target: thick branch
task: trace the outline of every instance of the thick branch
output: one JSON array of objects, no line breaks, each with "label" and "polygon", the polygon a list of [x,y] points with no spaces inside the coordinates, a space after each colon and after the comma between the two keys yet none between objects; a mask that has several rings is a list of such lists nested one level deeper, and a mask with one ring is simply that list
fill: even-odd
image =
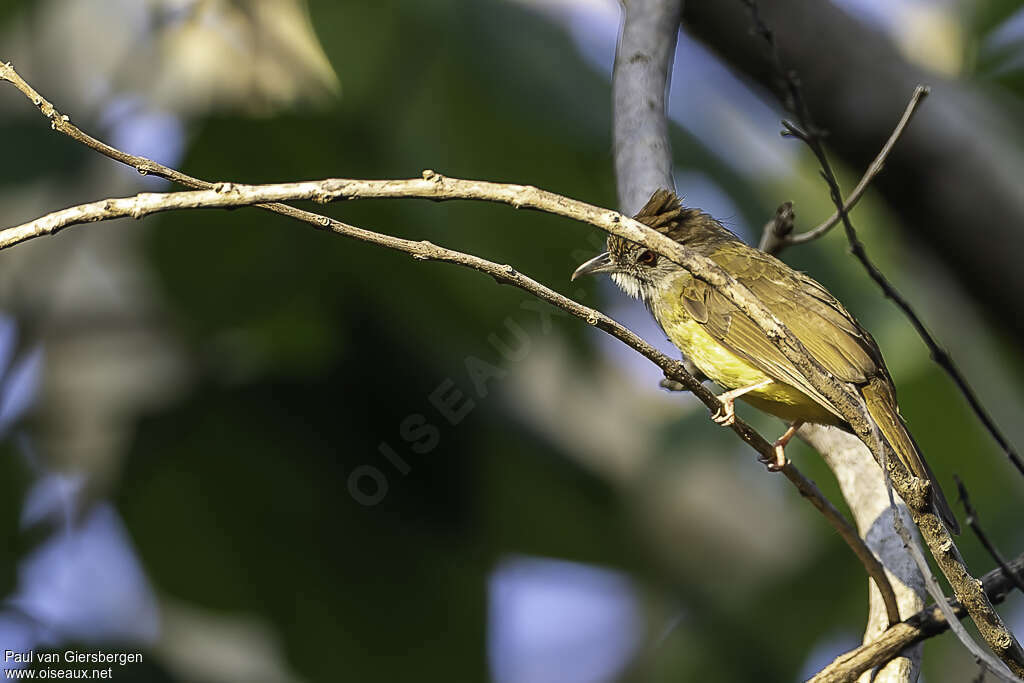
[{"label": "thick branch", "polygon": [[681,0],[628,0],[620,39],[618,43],[613,71],[614,156],[620,209],[625,214],[635,214],[656,189],[675,187],[672,172],[672,160],[665,104],[681,11]]},{"label": "thick branch", "polygon": [[[855,436],[838,429],[814,425],[805,425],[798,435],[819,452],[834,473],[843,495],[848,502],[861,536],[884,565],[898,598],[900,615],[909,615],[920,611],[925,606],[925,586],[924,577],[890,521],[889,502],[884,474],[871,458],[864,444]],[[877,671],[872,683],[905,683],[917,680],[923,648],[917,647],[905,651]],[[869,611],[862,642],[866,644],[882,636],[893,624],[882,607],[882,598],[873,585],[869,587]],[[910,514],[905,505],[899,505],[907,524],[911,523]]]}]

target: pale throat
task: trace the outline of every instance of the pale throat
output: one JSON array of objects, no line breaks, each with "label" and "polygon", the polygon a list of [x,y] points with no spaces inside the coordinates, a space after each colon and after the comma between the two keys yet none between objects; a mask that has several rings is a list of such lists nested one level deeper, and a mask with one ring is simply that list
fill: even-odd
[{"label": "pale throat", "polygon": [[620,272],[612,272],[611,277],[612,281],[626,294],[631,297],[637,299],[641,299],[650,304],[659,290],[666,288],[641,280],[630,273]]}]

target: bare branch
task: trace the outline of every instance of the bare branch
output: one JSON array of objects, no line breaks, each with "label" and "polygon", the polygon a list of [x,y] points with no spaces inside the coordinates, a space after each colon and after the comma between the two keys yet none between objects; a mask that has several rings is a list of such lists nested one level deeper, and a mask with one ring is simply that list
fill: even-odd
[{"label": "bare branch", "polygon": [[[879,448],[877,428],[862,432],[862,426],[851,422],[857,435],[869,446],[886,475],[887,490],[892,504],[894,526],[923,574],[927,589],[945,610],[941,591],[926,561],[904,528],[893,499],[892,484],[896,485],[937,562],[960,601],[964,604],[983,638],[1002,663],[985,653],[950,614],[951,627],[966,648],[1001,678],[1014,681],[1024,674],[1024,651],[968,571],[949,532],[931,510],[908,497],[914,491],[899,479],[904,475],[887,448]],[[825,152],[820,133],[814,126],[795,74],[783,68],[773,33],[763,20],[756,0],[742,0],[749,10],[755,31],[763,38],[769,49],[773,68],[785,87],[784,106],[796,116],[799,126],[783,120],[784,132],[803,141],[816,157],[833,202],[843,223],[851,249],[886,295],[894,300],[911,320],[932,351],[932,358],[963,382],[947,354],[937,346],[909,305],[868,258],[845,209],[837,179]],[[964,381],[961,388],[969,400],[974,396]],[[987,419],[983,411],[978,415]]]},{"label": "bare branch", "polygon": [[[139,218],[150,214],[172,210],[263,205],[270,201],[333,197],[339,187],[351,183],[379,187],[381,183],[404,187],[407,194],[422,183],[454,183],[468,194],[476,194],[481,186],[499,185],[499,191],[486,193],[492,197],[501,196],[501,191],[517,187],[444,178],[427,170],[426,180],[388,181],[348,181],[336,179],[324,181],[259,186],[219,184],[218,189],[168,193],[143,193],[134,197],[103,200],[59,211],[22,225],[0,231],[0,249],[55,232],[70,225],[128,217]],[[518,272],[511,265],[500,265],[472,255],[444,248],[425,241],[411,241],[370,231],[286,206],[297,216],[317,227],[406,253],[417,259],[453,263],[480,271],[503,283],[519,287],[616,337],[661,367],[666,377],[684,386],[715,412],[722,406],[715,395],[687,372],[683,364],[660,353],[632,332],[606,316],[557,293]],[[842,515],[824,496],[816,486],[789,463],[781,471],[842,535],[884,591],[888,583],[882,567]],[[763,457],[774,458],[774,446],[737,417],[733,430]],[[431,191],[420,189],[416,195],[405,194],[401,196],[429,196]],[[580,203],[566,198],[560,198],[570,207]],[[567,208],[569,214],[578,213]]]},{"label": "bare branch", "polygon": [[[259,207],[344,235],[408,253],[419,259],[453,262],[490,274],[500,282],[508,282],[599,327],[638,351],[661,367],[667,379],[692,392],[714,413],[722,406],[718,399],[689,372],[685,362],[672,361],[627,329],[598,312],[570,300],[517,273],[511,266],[500,266],[476,257],[437,247],[428,243],[403,240],[355,227],[327,217],[279,203],[258,203]],[[148,159],[127,154],[89,136],[72,124],[23,80],[9,64],[0,64],[0,80],[8,80],[37,103],[56,129],[106,156],[136,168],[142,173],[150,173],[194,187],[209,188],[218,196],[196,193],[178,193],[181,209],[205,199],[221,206],[241,205],[244,194],[253,192],[251,187],[222,183],[215,184],[186,175]],[[881,565],[843,516],[791,462],[781,471],[814,506],[821,511],[862,562],[883,596],[888,610],[894,611],[896,603],[892,588]],[[22,240],[43,234],[50,234],[69,224],[101,219],[104,212],[117,211],[138,218],[146,211],[163,210],[150,194],[124,200],[112,200],[72,208],[51,217],[0,233],[0,248],[10,245],[4,242],[5,233],[12,240]],[[773,446],[738,418],[732,429],[764,457],[774,453]],[[316,184],[297,183],[276,186],[265,198],[286,196],[289,191],[308,198],[327,200]],[[431,182],[442,178],[429,170],[423,176]],[[509,280],[513,275],[521,281]]]},{"label": "bare branch", "polygon": [[[909,647],[926,639],[940,634],[949,629],[949,622],[937,605],[933,604],[883,633],[879,638],[837,657],[831,664],[810,679],[811,683],[852,683],[864,672],[883,665]],[[984,575],[981,580],[984,592],[995,605],[1003,602],[1008,592],[1015,587],[1015,583],[1009,579],[1002,569],[996,569]],[[1006,565],[1018,582],[1024,577],[1024,553]],[[948,601],[957,619],[962,619],[968,615],[961,603]]]},{"label": "bare branch", "polygon": [[[844,212],[849,213],[859,200],[875,176],[882,171],[886,160],[897,141],[909,123],[921,102],[931,92],[927,86],[917,85],[914,90],[906,108],[900,120],[887,141],[870,165],[857,185],[849,195],[843,208]],[[824,234],[841,220],[840,212],[836,211],[831,217],[818,226],[804,233],[793,235],[789,242],[795,244],[805,243],[817,238]]]},{"label": "bare branch", "polygon": [[[882,562],[894,588],[901,615],[909,615],[920,611],[925,606],[925,590],[924,577],[888,519],[889,504],[884,473],[871,458],[868,449],[857,437],[838,429],[814,425],[805,425],[798,435],[818,451],[833,471],[843,495],[849,504],[861,536],[872,551]],[[907,649],[875,673],[874,683],[907,683],[916,680],[921,664],[922,647]],[[883,636],[895,622],[888,619],[886,610],[882,609],[883,599],[872,584],[869,591],[869,607],[862,643],[869,643]],[[910,512],[905,505],[899,505],[908,526],[912,520]]]},{"label": "bare branch", "polygon": [[[886,160],[924,98],[929,94],[929,87],[918,85],[915,89],[901,118],[890,136],[846,200],[842,210],[848,214],[857,204],[871,182],[883,169]],[[789,245],[802,244],[818,238],[825,234],[842,219],[838,210],[826,220],[811,230],[799,233],[785,232],[785,224],[780,225],[778,220],[767,223],[759,248],[775,255]]]},{"label": "bare branch", "polygon": [[1007,579],[1011,581],[1018,590],[1024,592],[1024,583],[1009,567],[1002,555],[981,527],[976,510],[970,500],[966,486],[958,476],[954,475],[960,497],[967,514],[965,521],[986,550],[1003,572]]},{"label": "bare branch", "polygon": [[681,15],[681,0],[628,0],[625,4],[624,22],[613,69],[614,156],[620,209],[626,214],[635,214],[656,189],[674,188],[672,157],[665,111],[665,103]]},{"label": "bare branch", "polygon": [[[312,196],[319,201],[364,198],[386,198],[473,199],[506,203],[518,208],[536,209],[589,223],[606,231],[651,249],[687,269],[696,277],[719,289],[730,301],[751,318],[818,391],[830,400],[859,433],[871,433],[871,424],[866,412],[858,403],[851,388],[842,386],[808,353],[801,342],[787,332],[781,322],[757,300],[751,292],[714,263],[632,218],[529,186],[451,179],[426,171],[423,179],[382,181],[332,179],[321,182],[321,192]],[[11,82],[37,105],[55,130],[66,133],[108,156],[136,167],[143,173],[157,172],[159,166],[148,160],[125,154],[82,133],[20,77],[9,63],[0,64],[0,79]],[[256,186],[231,185],[210,206],[241,206],[255,203],[276,202],[278,197],[285,196],[280,185]],[[210,183],[192,178],[167,168],[169,178],[190,186],[215,187]],[[61,229],[60,221],[79,222],[71,214],[52,218],[57,222],[32,226],[35,230]],[[159,210],[144,199],[137,199],[131,210]],[[3,232],[20,241],[28,237],[13,231],[29,229],[27,224]],[[271,206],[271,210],[288,215],[291,207]],[[174,201],[198,201],[197,197],[181,197]],[[89,216],[99,215],[94,207],[86,212]]]},{"label": "bare branch", "polygon": [[[584,221],[651,249],[682,266],[718,290],[750,318],[825,396],[833,402],[865,443],[869,443],[876,458],[885,461],[886,454],[880,437],[848,388],[829,376],[804,348],[750,292],[713,263],[638,222],[625,216],[532,187],[451,179],[426,171],[422,179],[379,181],[334,179],[312,183],[259,186],[220,184],[210,195],[199,192],[168,193],[171,204],[196,205],[207,198],[213,206],[238,206],[260,204],[287,197],[289,191],[321,201],[376,197],[420,197],[438,200],[473,199],[501,202],[520,208],[531,208]],[[409,253],[419,259],[457,263],[489,274],[497,279],[520,287],[625,341],[662,367],[666,375],[687,387],[715,411],[722,404],[681,366],[601,313],[582,306],[525,277],[510,268],[424,242],[413,242],[375,233],[288,206],[273,204],[266,208],[345,235]],[[970,588],[973,583],[943,525],[930,509],[927,487],[909,475],[893,457],[890,466],[896,484],[956,591],[972,613],[980,609]],[[119,208],[134,216],[144,210],[160,211],[160,203],[142,194]],[[760,452],[771,445],[739,420],[732,428]],[[55,128],[66,128],[70,121],[50,116]],[[51,225],[76,218],[72,215],[64,215]],[[108,208],[82,210],[90,216]],[[6,64],[0,76],[9,75],[13,70]],[[207,187],[210,183],[188,179]]]}]

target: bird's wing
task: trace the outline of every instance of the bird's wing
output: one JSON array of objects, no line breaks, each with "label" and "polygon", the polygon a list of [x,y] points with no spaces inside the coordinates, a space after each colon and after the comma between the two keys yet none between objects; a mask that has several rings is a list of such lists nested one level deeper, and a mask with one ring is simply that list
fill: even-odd
[{"label": "bird's wing", "polygon": [[[822,366],[840,381],[862,384],[879,373],[883,366],[880,355],[872,339],[832,295],[814,280],[786,266],[780,269],[778,261],[754,248],[742,248],[713,254],[711,258],[748,288],[787,328]],[[692,278],[683,287],[682,302],[688,312],[715,340],[774,379],[794,386],[840,417],[838,411],[807,380],[756,325],[721,294],[701,281]]]}]

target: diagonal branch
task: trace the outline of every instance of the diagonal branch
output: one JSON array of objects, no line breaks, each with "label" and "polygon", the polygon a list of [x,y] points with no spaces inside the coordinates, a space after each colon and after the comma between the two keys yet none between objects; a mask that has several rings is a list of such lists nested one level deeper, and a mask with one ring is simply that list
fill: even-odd
[{"label": "diagonal branch", "polygon": [[[507,192],[540,191],[533,188],[443,178],[431,171],[425,171],[425,180],[391,181],[347,181],[337,180],[257,186],[220,183],[215,189],[167,193],[143,193],[133,197],[109,199],[61,210],[22,225],[0,230],[0,249],[56,232],[72,225],[129,217],[136,218],[172,210],[262,205],[279,200],[315,199],[324,200],[337,192],[339,185],[354,183],[358,186],[388,184],[406,187],[404,196],[432,196],[429,191],[409,189],[409,184],[421,189],[423,183],[457,183],[467,195],[496,198]],[[502,265],[468,254],[444,248],[425,241],[412,241],[366,230],[323,216],[282,205],[280,212],[336,233],[406,253],[418,260],[446,262],[468,267],[491,276],[500,283],[516,286],[606,332],[639,352],[660,367],[667,378],[682,384],[714,412],[722,406],[717,397],[686,371],[685,366],[658,351],[634,333],[600,312],[582,305],[525,276],[509,265]],[[816,486],[789,463],[781,471],[840,533],[865,565],[884,593],[888,582],[882,566],[838,510],[828,501]],[[738,417],[732,429],[764,458],[774,458],[774,446]],[[582,203],[560,197],[569,207]],[[575,213],[567,209],[559,214],[568,215]],[[437,200],[455,197],[438,195]],[[587,222],[601,223],[591,217]]]},{"label": "diagonal branch", "polygon": [[[937,605],[933,604],[888,630],[878,638],[840,656],[810,679],[810,683],[852,683],[864,672],[883,665],[909,647],[949,630],[950,625],[942,611]],[[1009,592],[1017,584],[1000,568],[986,573],[981,580],[985,594],[996,604],[1003,602]],[[1024,554],[1007,563],[1007,568],[1018,583],[1024,576]],[[950,601],[950,606],[957,619],[962,619],[968,615],[961,603]]]},{"label": "diagonal branch", "polygon": [[[581,220],[653,250],[689,270],[696,277],[716,288],[763,331],[772,343],[807,377],[810,383],[836,406],[880,462],[885,462],[900,493],[959,598],[981,629],[1005,628],[967,571],[951,538],[931,509],[926,483],[916,480],[885,449],[884,442],[850,389],[832,378],[756,297],[715,264],[629,217],[528,186],[450,179],[428,171],[422,179],[377,181],[333,179],[311,184],[289,184],[319,201],[376,197],[385,198],[475,199],[507,203],[518,208],[530,208]],[[528,280],[511,268],[429,244],[384,236],[288,206],[271,206],[271,210],[305,220],[326,229],[410,253],[420,259],[460,263],[521,287]],[[215,206],[258,204],[276,201],[286,195],[280,185],[252,186],[221,184],[210,199]],[[566,310],[615,335],[632,334],[602,314],[586,308],[530,280],[538,296],[550,301],[559,297]],[[675,361],[659,356],[674,369],[671,378],[682,383],[710,406],[719,407],[719,402]],[[127,215],[139,215],[146,210],[160,210],[159,203],[142,194],[120,209]],[[48,115],[54,128],[65,127],[71,123],[50,106]],[[173,201],[186,203],[198,201],[200,193],[179,192]],[[80,222],[80,215],[67,215],[45,226],[61,227],[61,221]],[[768,443],[751,431],[743,438],[762,447]],[[12,67],[0,64],[0,80],[11,80]],[[1013,656],[1016,643],[1009,634],[1002,648]],[[26,229],[23,225],[9,230]]]},{"label": "diagonal branch", "polygon": [[[514,206],[538,209],[584,222],[618,233],[635,234],[621,226],[636,222],[619,214],[532,187],[448,178],[428,170],[422,179],[394,180],[358,180],[338,179],[265,185],[216,184],[214,189],[163,193],[141,193],[132,197],[108,199],[63,209],[24,224],[0,230],[0,250],[35,238],[54,234],[72,225],[129,217],[136,218],[171,210],[252,206],[266,206],[282,200],[313,199],[319,201],[373,197],[418,197],[438,200],[477,199],[508,203]],[[450,262],[474,268],[506,283],[516,285],[612,334],[658,364],[670,378],[683,384],[712,410],[718,410],[722,403],[690,374],[675,372],[681,364],[656,351],[638,337],[597,311],[584,307],[520,274],[512,266],[496,264],[474,256],[436,246],[429,242],[401,239],[352,226],[328,217],[282,205],[278,211],[300,219],[317,227],[407,253],[418,259]],[[738,419],[734,430],[764,456],[773,453],[774,447]]]},{"label": "diagonal branch", "polygon": [[954,475],[960,498],[967,514],[965,521],[986,550],[1002,571],[1007,579],[1019,590],[1024,591],[1024,580],[1017,576],[1015,572],[1008,566],[1007,562],[983,529],[980,524],[976,510],[970,500],[966,486],[958,476]]},{"label": "diagonal branch", "polygon": [[[883,169],[886,161],[897,141],[903,133],[920,104],[930,91],[927,86],[917,85],[901,118],[888,139],[854,188],[847,197],[842,211],[848,213],[855,207],[872,181]],[[837,209],[830,217],[814,228],[800,233],[792,233],[792,217],[788,221],[777,218],[766,225],[759,248],[773,254],[777,254],[790,245],[802,244],[821,237],[841,221],[840,213]]]},{"label": "diagonal branch", "polygon": [[[678,382],[698,397],[713,413],[721,407],[720,401],[693,376],[686,364],[672,361],[627,329],[596,311],[582,306],[518,274],[509,266],[501,266],[470,256],[425,243],[403,240],[355,227],[327,217],[276,202],[257,204],[262,208],[350,237],[408,253],[419,259],[447,261],[474,268],[491,275],[501,282],[509,282],[599,327],[659,365],[668,379]],[[190,186],[213,191],[217,196],[193,194],[178,200],[184,206],[206,200],[225,207],[239,200],[244,193],[243,187],[224,183],[213,183],[192,177],[143,157],[130,155],[88,135],[73,124],[17,74],[10,64],[0,64],[0,79],[9,81],[34,102],[51,122],[52,127],[101,154],[135,168],[142,174],[152,174]],[[891,622],[898,618],[896,599],[884,569],[852,526],[815,485],[790,463],[781,471],[828,520],[855,553],[877,585]],[[153,196],[142,195],[135,198],[107,201],[70,209],[28,228],[0,231],[0,248],[11,245],[4,240],[24,240],[40,234],[51,234],[71,223],[66,221],[87,222],[99,219],[106,212],[120,210],[124,215],[140,218],[146,210],[161,210]],[[738,418],[732,429],[764,457],[774,453],[774,447]],[[315,185],[298,183],[285,187],[279,186],[264,198],[287,197],[289,192],[297,192],[308,198],[327,200]],[[424,179],[437,180],[442,178],[430,171],[424,173]],[[522,282],[509,281],[514,273]]]}]

